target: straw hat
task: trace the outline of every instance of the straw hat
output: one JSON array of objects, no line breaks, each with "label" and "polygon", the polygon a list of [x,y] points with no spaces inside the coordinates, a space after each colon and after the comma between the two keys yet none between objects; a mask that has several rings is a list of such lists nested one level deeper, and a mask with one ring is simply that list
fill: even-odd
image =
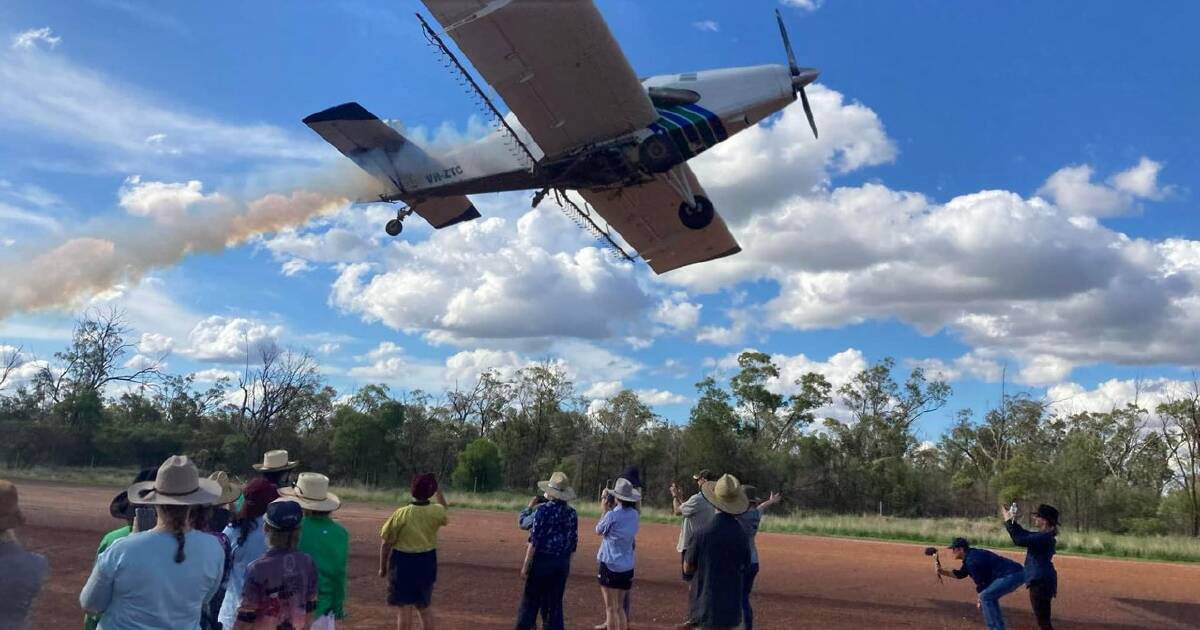
[{"label": "straw hat", "polygon": [[577,496],[575,491],[570,487],[567,475],[556,470],[551,476],[549,480],[538,482],[538,486],[547,498],[568,501],[574,500]]},{"label": "straw hat", "polygon": [[337,510],[340,506],[341,500],[335,495],[328,492],[329,484],[329,478],[322,474],[311,472],[304,472],[299,474],[298,478],[294,486],[290,488],[280,488],[277,493],[282,497],[300,504],[303,509],[318,512],[331,512]]},{"label": "straw hat", "polygon": [[222,488],[218,482],[208,479],[201,479],[195,466],[187,456],[171,456],[158,469],[156,480],[132,484],[127,491],[131,503],[142,505],[206,505],[214,503],[222,494]]},{"label": "straw hat", "polygon": [[255,471],[262,472],[268,472],[290,470],[298,466],[299,461],[289,461],[289,456],[287,450],[272,450],[264,453],[262,463],[253,464],[252,467]]},{"label": "straw hat", "polygon": [[24,524],[24,519],[18,504],[18,492],[16,486],[7,480],[0,480],[0,531],[14,529]]},{"label": "straw hat", "polygon": [[704,497],[720,511],[734,515],[744,513],[748,508],[749,501],[737,478],[729,474],[725,474],[715,481],[706,481],[701,488]]},{"label": "straw hat", "polygon": [[221,488],[221,494],[219,498],[213,502],[213,505],[224,505],[235,502],[242,494],[241,489],[232,481],[227,472],[223,471],[216,471],[209,476],[209,479],[218,483]]},{"label": "straw hat", "polygon": [[620,478],[614,483],[614,488],[605,490],[605,493],[613,496],[618,499],[635,503],[641,500],[641,492],[634,487],[628,479]]}]

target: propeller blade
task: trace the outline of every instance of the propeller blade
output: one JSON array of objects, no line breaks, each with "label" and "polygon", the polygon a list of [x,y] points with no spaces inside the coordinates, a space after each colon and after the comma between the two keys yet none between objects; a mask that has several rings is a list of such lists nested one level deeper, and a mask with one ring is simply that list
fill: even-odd
[{"label": "propeller blade", "polygon": [[776,10],[777,20],[782,40],[784,44],[788,59],[790,72],[793,76],[799,73],[799,68],[794,55],[787,32],[785,28],[782,16],[778,8]]},{"label": "propeller blade", "polygon": [[813,113],[805,91],[802,87],[799,90],[804,110],[811,128],[814,134],[814,138],[819,138],[818,132]]}]

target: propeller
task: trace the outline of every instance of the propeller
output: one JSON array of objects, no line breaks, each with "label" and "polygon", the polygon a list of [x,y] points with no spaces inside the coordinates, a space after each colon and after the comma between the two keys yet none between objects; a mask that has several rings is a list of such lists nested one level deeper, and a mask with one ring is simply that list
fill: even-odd
[{"label": "propeller", "polygon": [[776,8],[776,14],[780,32],[788,58],[788,64],[792,79],[793,95],[799,94],[806,115],[815,137],[819,137],[813,113],[805,91],[804,87],[817,79],[820,73],[818,69],[798,66],[789,39],[780,11]]}]

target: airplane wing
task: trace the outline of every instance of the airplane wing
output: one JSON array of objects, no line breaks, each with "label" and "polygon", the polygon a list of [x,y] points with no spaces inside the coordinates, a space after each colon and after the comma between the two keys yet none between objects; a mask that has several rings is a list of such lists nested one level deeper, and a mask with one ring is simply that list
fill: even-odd
[{"label": "airplane wing", "polygon": [[[663,174],[644,184],[616,189],[578,191],[592,207],[634,248],[656,273],[660,274],[688,265],[736,254],[741,250],[720,215],[716,215],[708,226],[698,230],[686,227],[680,220],[679,211],[683,198],[665,179]],[[682,167],[695,195],[705,195],[690,167],[685,163]]]},{"label": "airplane wing", "polygon": [[584,144],[607,140],[648,126],[659,117],[644,89],[592,0],[421,0],[489,84],[493,86],[545,154],[552,158]]}]

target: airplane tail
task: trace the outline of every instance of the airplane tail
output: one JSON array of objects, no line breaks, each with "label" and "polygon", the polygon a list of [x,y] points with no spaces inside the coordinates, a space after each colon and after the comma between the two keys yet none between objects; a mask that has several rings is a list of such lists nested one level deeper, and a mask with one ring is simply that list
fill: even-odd
[{"label": "airplane tail", "polygon": [[480,216],[467,197],[460,195],[431,197],[422,193],[422,189],[434,188],[441,181],[456,173],[447,172],[457,167],[449,167],[406,138],[356,102],[350,102],[309,115],[303,122],[366,172],[392,187],[393,193],[384,197],[397,198],[408,203],[420,215],[437,229]]}]

